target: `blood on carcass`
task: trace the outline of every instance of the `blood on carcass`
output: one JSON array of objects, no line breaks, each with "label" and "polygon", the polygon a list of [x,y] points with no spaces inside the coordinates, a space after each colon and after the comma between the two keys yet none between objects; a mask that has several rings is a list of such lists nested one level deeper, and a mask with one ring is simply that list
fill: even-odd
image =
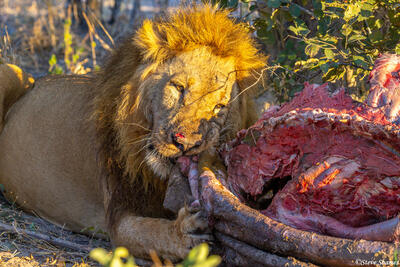
[{"label": "blood on carcass", "polygon": [[[379,223],[395,217],[400,211],[400,146],[394,125],[387,120],[383,111],[354,101],[342,91],[332,95],[328,93],[326,85],[319,86],[306,84],[305,89],[290,102],[284,105],[280,109],[265,113],[255,125],[238,133],[238,138],[224,147],[221,152],[228,170],[228,183],[233,192],[244,201],[251,199],[256,200],[271,189],[275,189],[275,195],[267,207],[259,208],[265,215],[299,229],[345,237],[352,234],[334,228],[341,227],[351,229]],[[289,181],[278,189],[274,188],[278,181],[290,177]]]}]

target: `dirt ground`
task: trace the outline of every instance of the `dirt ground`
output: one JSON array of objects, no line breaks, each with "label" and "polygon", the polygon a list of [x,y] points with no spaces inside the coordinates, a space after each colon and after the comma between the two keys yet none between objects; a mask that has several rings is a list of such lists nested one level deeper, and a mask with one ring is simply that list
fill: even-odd
[{"label": "dirt ground", "polygon": [[[80,248],[91,248],[102,247],[106,249],[111,249],[110,243],[107,241],[80,234],[74,233],[54,225],[31,214],[27,214],[5,200],[3,196],[0,196],[0,267],[3,266],[95,266],[97,265],[88,258],[88,252]],[[55,246],[51,240],[53,239],[76,248],[77,249],[71,249],[61,246]],[[44,235],[50,242],[39,239],[34,237]]]}]

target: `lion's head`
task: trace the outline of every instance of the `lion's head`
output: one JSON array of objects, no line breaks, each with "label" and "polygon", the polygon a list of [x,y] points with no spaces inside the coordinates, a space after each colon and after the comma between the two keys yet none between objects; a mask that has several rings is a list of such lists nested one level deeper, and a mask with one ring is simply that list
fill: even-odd
[{"label": "lion's head", "polygon": [[125,173],[134,178],[140,170],[149,167],[150,171],[163,178],[167,176],[176,158],[183,155],[195,155],[213,146],[245,126],[249,119],[247,110],[248,106],[246,94],[242,94],[241,82],[250,75],[251,71],[264,65],[264,57],[259,54],[247,30],[244,25],[235,23],[228,17],[228,13],[208,6],[182,9],[166,17],[153,21],[147,20],[134,36],[126,42],[115,54],[103,73],[100,85],[103,91],[96,101],[99,133],[102,133],[103,144],[113,144],[114,154],[119,156],[119,165],[123,165]]}]

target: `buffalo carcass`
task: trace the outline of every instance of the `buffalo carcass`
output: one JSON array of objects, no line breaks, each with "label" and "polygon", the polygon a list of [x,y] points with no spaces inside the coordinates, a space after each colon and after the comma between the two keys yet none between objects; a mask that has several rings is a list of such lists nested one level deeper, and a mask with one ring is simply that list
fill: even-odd
[{"label": "buffalo carcass", "polygon": [[378,59],[370,77],[371,91],[366,104],[354,101],[342,90],[329,94],[327,85],[306,84],[304,90],[290,102],[266,112],[255,125],[238,133],[237,138],[221,147],[216,156],[225,163],[217,165],[210,155],[201,155],[198,161],[191,159],[180,159],[182,170],[192,170],[188,174],[192,196],[198,197],[201,206],[207,213],[226,262],[232,265],[265,266],[306,266],[319,265],[328,266],[389,265],[397,258],[397,243],[400,232],[399,214],[400,208],[400,128],[395,124],[398,120],[400,80],[400,57],[386,53]]}]

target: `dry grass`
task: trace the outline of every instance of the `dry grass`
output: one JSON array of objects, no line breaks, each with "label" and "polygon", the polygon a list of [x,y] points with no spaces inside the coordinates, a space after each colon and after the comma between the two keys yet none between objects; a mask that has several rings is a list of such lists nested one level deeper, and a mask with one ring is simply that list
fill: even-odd
[{"label": "dry grass", "polygon": [[[48,73],[50,59],[53,54],[56,56],[58,65],[62,67],[65,73],[86,73],[91,71],[97,66],[98,62],[103,62],[105,57],[114,46],[114,40],[119,40],[135,29],[140,23],[144,15],[136,20],[134,24],[129,24],[129,19],[123,11],[114,25],[103,25],[100,18],[96,17],[95,12],[88,12],[85,17],[89,23],[89,30],[80,29],[78,23],[73,23],[68,34],[65,29],[67,19],[76,20],[76,11],[65,9],[65,1],[53,0],[1,0],[0,5],[0,60],[20,65],[25,71],[32,73],[36,77],[42,76]],[[112,1],[107,0],[103,18],[107,19]],[[71,65],[68,61],[67,56],[71,57]],[[72,57],[75,57],[76,62],[72,62]]]}]

